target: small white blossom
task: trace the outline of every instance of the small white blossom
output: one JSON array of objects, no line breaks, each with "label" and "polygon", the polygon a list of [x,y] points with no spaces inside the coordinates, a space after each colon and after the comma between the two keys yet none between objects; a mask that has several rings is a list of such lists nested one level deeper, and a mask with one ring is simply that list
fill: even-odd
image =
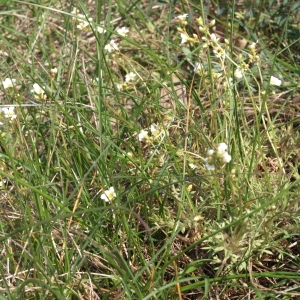
[{"label": "small white blossom", "polygon": [[134,72],[131,72],[125,75],[125,80],[126,82],[133,81],[135,79],[136,75]]},{"label": "small white blossom", "polygon": [[118,84],[120,83],[116,84],[116,87],[118,91],[122,91],[123,89],[123,84]]},{"label": "small white blossom", "polygon": [[189,163],[189,167],[193,170],[197,169],[198,168],[195,164],[191,163]]},{"label": "small white blossom", "polygon": [[84,22],[80,22],[77,26],[78,29],[81,30],[83,30],[90,24],[86,21],[82,21]]},{"label": "small white blossom", "polygon": [[78,15],[79,15],[79,11],[80,12],[76,7],[73,7],[73,11],[72,9],[71,14]]},{"label": "small white blossom", "polygon": [[214,150],[213,149],[209,149],[207,152],[208,157],[209,156],[212,156],[214,154]]},{"label": "small white blossom", "polygon": [[108,43],[110,44],[105,45],[104,49],[108,51],[110,53],[114,51],[118,51],[119,50],[118,45],[114,42],[116,41],[112,40]]},{"label": "small white blossom", "polygon": [[45,100],[47,99],[47,95],[46,97],[44,90],[44,86],[43,88],[41,87],[36,83],[33,86],[33,90],[32,88],[31,92],[35,93],[35,96],[34,96],[36,100]]},{"label": "small white blossom", "polygon": [[273,76],[271,76],[270,83],[270,85],[280,86],[282,83],[283,82],[279,79]]},{"label": "small white blossom", "polygon": [[97,85],[99,81],[99,78],[95,77],[95,78],[91,80],[91,84],[93,85]]},{"label": "small white blossom", "polygon": [[[200,32],[205,33],[207,33],[208,30],[207,27],[199,26],[199,28]],[[204,40],[204,36],[202,39]]]},{"label": "small white blossom", "polygon": [[122,36],[126,36],[129,31],[126,27],[122,27],[122,28],[116,30],[117,33]]},{"label": "small white blossom", "polygon": [[39,94],[44,94],[44,92],[43,88],[42,88],[41,88],[37,83],[33,84],[33,90],[30,91],[33,92],[36,94],[41,95]]},{"label": "small white blossom", "polygon": [[206,158],[205,161],[205,165],[208,171],[209,170],[215,170],[215,165],[211,164],[208,158]]},{"label": "small white blossom", "polygon": [[14,107],[6,107],[2,108],[2,110],[3,114],[4,112],[4,117],[7,118],[11,118],[9,119],[13,120],[17,117],[14,111]]},{"label": "small white blossom", "polygon": [[160,134],[161,128],[159,125],[153,123],[152,125],[151,123],[150,130],[151,132],[154,137],[156,137]]},{"label": "small white blossom", "polygon": [[12,87],[13,87],[16,81],[16,79],[13,79],[7,78],[2,82],[4,89],[6,89]]},{"label": "small white blossom", "polygon": [[214,18],[213,20],[209,22],[209,27],[213,27],[215,25],[216,21]]},{"label": "small white blossom", "polygon": [[50,70],[50,73],[54,78],[58,72],[57,68],[56,67]]},{"label": "small white blossom", "polygon": [[255,49],[257,42],[253,42],[251,45],[250,44],[248,48],[252,51],[255,50]]},{"label": "small white blossom", "polygon": [[217,151],[223,152],[227,150],[228,148],[227,144],[225,143],[221,143],[219,144],[217,149],[219,150]]},{"label": "small white blossom", "polygon": [[227,151],[228,147],[226,143],[220,143],[217,148],[217,149],[216,153],[213,149],[209,149],[207,152],[207,158],[205,158],[205,165],[208,170],[215,170],[217,164],[217,166],[223,165],[230,162],[231,160],[231,155],[229,155]]},{"label": "small white blossom", "polygon": [[237,68],[234,72],[234,76],[236,79],[240,79],[243,78],[243,74],[240,68]]},{"label": "small white blossom", "polygon": [[203,65],[201,63],[197,62],[196,62],[194,66],[194,72],[196,73],[200,73],[198,72],[203,71]]},{"label": "small white blossom", "polygon": [[138,135],[138,140],[141,141],[142,141],[148,138],[149,136],[148,135],[148,131],[142,129]]},{"label": "small white blossom", "polygon": [[106,33],[106,30],[103,28],[99,26],[97,26],[96,29],[98,32],[99,33],[101,34]]},{"label": "small white blossom", "polygon": [[185,21],[188,16],[188,14],[182,14],[184,15],[180,15],[175,18],[179,19],[181,21]]},{"label": "small white blossom", "polygon": [[224,143],[220,143],[218,146],[216,155],[218,158],[222,158],[225,154],[226,150],[227,152],[228,146]]},{"label": "small white blossom", "polygon": [[221,59],[223,58],[224,60],[225,56],[225,52],[223,48],[221,47],[215,47],[213,50],[214,53],[216,57]]},{"label": "small white blossom", "polygon": [[109,202],[115,198],[116,197],[116,193],[115,192],[114,187],[110,187],[109,190],[105,190],[103,194],[102,192],[101,199],[107,202]]},{"label": "small white blossom", "polygon": [[216,43],[219,41],[219,37],[218,39],[214,33],[213,32],[210,36],[212,42]]},{"label": "small white blossom", "polygon": [[229,163],[231,160],[231,155],[230,155],[226,152],[225,152],[222,158],[223,162],[225,163]]},{"label": "small white blossom", "polygon": [[183,33],[180,33],[180,36],[182,40],[181,39],[181,44],[185,44],[190,38],[187,34]]}]

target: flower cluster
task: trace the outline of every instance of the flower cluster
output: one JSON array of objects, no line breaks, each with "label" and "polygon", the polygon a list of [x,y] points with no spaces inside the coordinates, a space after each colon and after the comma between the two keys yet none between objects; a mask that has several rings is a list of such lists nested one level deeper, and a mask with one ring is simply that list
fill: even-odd
[{"label": "flower cluster", "polygon": [[134,82],[137,75],[133,72],[130,72],[125,75],[125,82],[120,84],[117,84],[116,86],[119,91],[125,90],[129,88],[129,87],[133,85]]},{"label": "flower cluster", "polygon": [[119,35],[123,36],[127,36],[128,32],[129,34],[129,29],[126,27],[122,27],[116,30],[116,31]]},{"label": "flower cluster", "polygon": [[205,164],[207,169],[210,170],[215,170],[216,168],[216,166],[222,166],[225,164],[230,162],[231,160],[231,155],[229,155],[227,151],[228,147],[226,143],[220,143],[218,146],[216,151],[212,150],[214,149],[209,149],[207,152],[207,156],[208,156],[205,160]]},{"label": "flower cluster", "polygon": [[[142,129],[138,135],[138,140],[142,142],[143,141],[152,141],[157,139],[160,137],[164,138],[164,131],[162,127],[158,125],[154,123],[153,122],[148,130]],[[151,135],[149,135],[149,131],[150,129]]]},{"label": "flower cluster", "polygon": [[188,14],[184,14],[176,17],[180,22],[181,27],[178,27],[177,29],[180,34],[181,39],[181,43],[182,45],[188,43],[192,44],[193,45],[198,42],[199,42],[198,36],[195,34],[194,34],[191,36],[188,34],[185,27],[187,24],[186,18],[188,17]]},{"label": "flower cluster", "polygon": [[76,16],[77,17],[73,17],[73,20],[76,20],[77,24],[77,28],[82,31],[87,31],[91,28],[89,26],[93,19],[90,17],[88,18],[84,15],[79,13],[79,10],[77,8],[73,8],[72,12],[70,12]]},{"label": "flower cluster", "polygon": [[235,69],[234,73],[234,77],[237,79],[239,79],[243,78],[243,77],[245,73],[249,68],[249,65],[243,62]]},{"label": "flower cluster", "polygon": [[115,51],[119,51],[119,47],[117,43],[116,44],[115,40],[112,39],[107,45],[105,45],[104,49],[110,53]]},{"label": "flower cluster", "polygon": [[[117,51],[119,51],[119,46],[117,42],[113,39],[109,42],[109,43],[105,45],[104,49],[110,53]],[[116,32],[121,36],[126,36],[130,30],[125,27],[123,27],[116,30]]]},{"label": "flower cluster", "polygon": [[256,50],[256,46],[257,42],[254,43],[253,41],[252,45],[251,43],[248,48],[249,48],[250,52],[248,55],[250,59],[251,64],[252,63],[256,62],[260,62],[260,57],[257,55]]},{"label": "flower cluster", "polygon": [[[91,27],[93,20],[93,18],[92,18],[80,13],[80,11],[75,7],[74,7],[71,13],[74,15],[73,20],[75,20],[77,24],[77,28],[81,31],[89,31]],[[105,33],[106,31],[105,29],[99,26],[97,26],[93,29],[96,31],[100,33],[101,34]]]}]

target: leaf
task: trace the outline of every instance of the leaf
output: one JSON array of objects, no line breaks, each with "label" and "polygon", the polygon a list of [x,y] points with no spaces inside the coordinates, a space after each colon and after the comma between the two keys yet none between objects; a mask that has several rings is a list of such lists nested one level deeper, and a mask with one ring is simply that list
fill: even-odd
[{"label": "leaf", "polygon": [[183,275],[191,273],[202,267],[204,264],[211,261],[210,259],[204,259],[202,260],[194,261],[186,265],[185,269],[183,270],[181,275],[183,276]]}]

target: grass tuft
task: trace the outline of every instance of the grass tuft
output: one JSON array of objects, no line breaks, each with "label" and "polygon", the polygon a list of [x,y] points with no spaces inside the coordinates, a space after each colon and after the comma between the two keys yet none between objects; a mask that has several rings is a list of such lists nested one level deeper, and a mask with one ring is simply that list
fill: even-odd
[{"label": "grass tuft", "polygon": [[1,254],[0,285],[1,299],[252,299],[299,299],[299,143],[299,31],[296,25],[299,18],[298,2],[246,1],[228,3],[205,1],[176,2],[172,5],[163,1],[68,1],[51,0],[27,1],[7,0],[0,3],[0,79],[2,83],[0,94],[0,194],[1,200],[0,233]]}]

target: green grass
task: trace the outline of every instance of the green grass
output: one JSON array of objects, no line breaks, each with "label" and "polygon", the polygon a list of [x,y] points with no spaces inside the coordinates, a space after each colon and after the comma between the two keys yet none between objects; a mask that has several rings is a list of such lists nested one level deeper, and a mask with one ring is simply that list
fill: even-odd
[{"label": "green grass", "polygon": [[[44,1],[8,1],[1,1],[0,28],[0,80],[16,79],[9,88],[1,87],[0,169],[1,189],[0,240],[1,246],[0,299],[231,299],[296,299],[300,296],[299,251],[299,147],[300,143],[299,126],[299,37],[297,29],[297,1],[279,4],[261,1],[236,5],[199,1],[169,3],[152,1]],[[217,154],[219,143],[227,143],[228,149]],[[185,26],[176,16],[188,13]],[[125,37],[117,30],[125,26],[130,30]],[[272,85],[271,76],[281,80],[281,85]],[[111,53],[106,49],[112,38],[115,42]],[[180,33],[188,35],[189,41],[183,44]],[[125,80],[130,72],[136,73],[132,80]],[[42,91],[33,92],[35,83],[41,87]],[[96,26],[100,26],[107,31],[99,34]],[[107,193],[110,187],[114,188],[115,195]],[[74,6],[82,16],[75,16]],[[202,66],[194,73],[197,62]],[[209,171],[207,163],[216,167]],[[13,106],[14,112],[5,109]],[[220,40],[214,40],[213,32]],[[209,156],[208,149],[215,152]],[[225,154],[227,163],[222,160]]]}]

